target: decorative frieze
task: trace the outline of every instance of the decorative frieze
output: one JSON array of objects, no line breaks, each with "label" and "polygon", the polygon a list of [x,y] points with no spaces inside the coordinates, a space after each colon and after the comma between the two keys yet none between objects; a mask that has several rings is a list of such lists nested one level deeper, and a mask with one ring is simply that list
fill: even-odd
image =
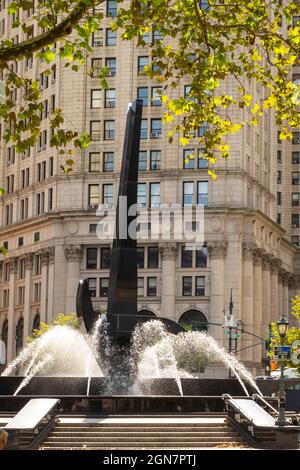
[{"label": "decorative frieze", "polygon": [[212,259],[221,258],[225,257],[227,252],[228,243],[225,241],[211,241],[213,242],[208,242],[207,246],[210,258]]},{"label": "decorative frieze", "polygon": [[68,262],[77,262],[81,260],[83,253],[82,246],[80,245],[67,244],[69,245],[64,245],[64,250],[65,256]]}]

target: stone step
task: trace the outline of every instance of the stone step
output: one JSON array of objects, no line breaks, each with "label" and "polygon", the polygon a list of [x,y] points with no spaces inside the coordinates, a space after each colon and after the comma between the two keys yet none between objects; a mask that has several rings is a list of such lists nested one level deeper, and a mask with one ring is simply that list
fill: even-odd
[{"label": "stone step", "polygon": [[202,423],[196,423],[198,424],[190,423],[134,423],[130,423],[105,423],[101,424],[99,423],[95,424],[83,423],[74,423],[69,426],[64,423],[57,423],[55,427],[58,427],[63,430],[82,429],[86,431],[98,429],[100,430],[102,429],[121,430],[129,427],[136,430],[144,429],[147,430],[153,429],[166,430],[175,427],[179,429],[186,429],[192,431],[195,429],[217,429],[219,428],[226,429],[231,427],[226,423]]},{"label": "stone step", "polygon": [[139,433],[130,431],[118,432],[93,432],[85,433],[78,430],[78,432],[69,432],[53,430],[51,433],[51,436],[62,437],[78,437],[76,438],[84,437],[88,435],[91,437],[99,437],[97,438],[105,437],[109,437],[107,438],[122,436],[135,437],[139,437],[145,435],[151,437],[159,437],[163,435],[168,436],[190,436],[194,437],[209,436],[234,436],[238,434],[233,431],[216,431],[195,432],[191,433],[179,431],[169,431],[165,433],[157,432],[143,432]]},{"label": "stone step", "polygon": [[[100,437],[86,436],[83,438],[62,436],[60,437],[49,435],[46,440],[46,442],[83,442],[106,442],[110,443],[115,442],[155,442],[153,441],[162,442],[167,442],[175,440],[174,436],[168,436],[164,435],[151,437],[153,436],[131,437],[126,436],[106,437]],[[233,437],[239,441],[240,439],[236,433],[235,436],[204,436],[198,437],[184,436],[180,436],[180,441],[185,442],[199,442],[203,440],[206,441],[220,441],[224,442],[231,441]]]},{"label": "stone step", "polygon": [[[167,446],[162,444],[161,442],[152,442],[148,445],[145,443],[129,445],[125,442],[107,446],[107,445],[99,443],[91,444],[86,444],[80,443],[71,445],[67,442],[63,443],[56,443],[50,444],[46,442],[40,445],[40,449],[45,450],[64,450],[62,449],[71,450],[81,449],[104,450],[115,450],[120,449],[124,450],[126,449],[130,450],[139,449],[153,449],[157,448],[162,449],[175,449],[179,448],[184,449],[193,449],[209,447],[216,447],[222,443],[221,441],[215,442],[204,441],[196,443],[189,443],[187,446],[187,442],[177,441],[172,441],[174,442],[169,442]],[[242,441],[230,441],[234,445],[240,445]]]}]

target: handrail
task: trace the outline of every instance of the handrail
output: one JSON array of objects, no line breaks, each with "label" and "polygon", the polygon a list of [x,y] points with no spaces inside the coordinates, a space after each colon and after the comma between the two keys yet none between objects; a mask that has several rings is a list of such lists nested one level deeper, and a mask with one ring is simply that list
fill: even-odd
[{"label": "handrail", "polygon": [[257,394],[253,394],[252,396],[253,400],[258,399],[260,400],[269,408],[277,415],[279,415],[279,414],[278,410],[277,410],[264,399],[264,398]]}]

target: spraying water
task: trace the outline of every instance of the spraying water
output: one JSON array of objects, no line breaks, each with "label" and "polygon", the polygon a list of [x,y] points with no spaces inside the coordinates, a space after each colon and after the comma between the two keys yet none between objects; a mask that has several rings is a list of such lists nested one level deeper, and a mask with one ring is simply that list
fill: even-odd
[{"label": "spraying water", "polygon": [[[195,331],[171,335],[166,332],[162,323],[155,319],[137,326],[132,336],[130,349],[126,352],[113,343],[107,333],[107,321],[105,315],[101,315],[97,321],[90,336],[84,334],[67,326],[55,326],[39,338],[30,343],[5,370],[2,375],[6,376],[11,375],[18,369],[20,374],[26,376],[15,393],[19,393],[22,388],[30,382],[31,378],[37,375],[82,377],[103,376],[107,377],[107,391],[111,394],[116,393],[121,389],[131,393],[141,394],[143,381],[153,378],[174,378],[177,384],[179,392],[183,396],[181,378],[193,378],[194,374],[202,370],[208,363],[223,362],[225,366],[231,369],[247,395],[249,395],[245,383],[250,384],[260,395],[261,393],[249,372],[235,357],[219,347],[215,340],[205,332],[199,332]],[[129,364],[128,370],[133,372],[128,375],[124,374],[124,363]],[[109,366],[113,362],[113,370]]]}]

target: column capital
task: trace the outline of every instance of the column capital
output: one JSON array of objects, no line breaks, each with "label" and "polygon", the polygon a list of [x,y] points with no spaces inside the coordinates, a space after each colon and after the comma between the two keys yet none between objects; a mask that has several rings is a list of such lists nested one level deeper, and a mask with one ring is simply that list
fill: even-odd
[{"label": "column capital", "polygon": [[82,257],[83,253],[82,247],[83,246],[79,245],[67,244],[69,245],[64,245],[64,250],[65,256],[68,262],[73,262],[80,261]]},{"label": "column capital", "polygon": [[271,264],[273,260],[273,257],[268,252],[264,251],[262,253],[262,266],[263,270],[270,270],[271,268]]},{"label": "column capital", "polygon": [[49,260],[49,264],[53,264],[55,261],[55,248],[56,247],[52,246],[48,248],[48,254]]},{"label": "column capital", "polygon": [[226,242],[228,241],[211,241],[213,242],[208,242],[207,245],[208,251],[210,258],[216,258],[214,259],[221,258],[222,258],[226,256],[228,243]]},{"label": "column capital", "polygon": [[249,242],[243,242],[242,247],[243,259],[249,260],[253,260],[255,254],[256,246],[253,242]]},{"label": "column capital", "polygon": [[41,265],[44,266],[48,265],[49,263],[48,248],[43,248],[45,249],[41,249],[39,253],[41,258]]},{"label": "column capital", "polygon": [[10,271],[10,272],[15,273],[17,272],[18,262],[18,258],[16,257],[11,257],[13,258],[9,258],[8,260]]},{"label": "column capital", "polygon": [[34,254],[32,253],[27,253],[25,256],[25,268],[31,270],[33,266],[33,262]]},{"label": "column capital", "polygon": [[164,244],[160,244],[159,249],[162,257],[174,258],[177,254],[177,250],[178,248],[176,243],[162,243]]},{"label": "column capital", "polygon": [[270,265],[271,269],[271,273],[274,275],[278,275],[280,267],[281,267],[281,260],[276,258],[273,258],[271,261]]}]

